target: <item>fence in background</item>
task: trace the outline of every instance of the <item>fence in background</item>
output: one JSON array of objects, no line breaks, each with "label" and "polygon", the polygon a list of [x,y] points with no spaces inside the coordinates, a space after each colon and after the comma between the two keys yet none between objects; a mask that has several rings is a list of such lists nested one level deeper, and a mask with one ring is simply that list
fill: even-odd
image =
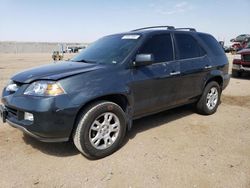
[{"label": "fence in background", "polygon": [[75,46],[84,45],[86,44],[76,43],[58,43],[40,42],[0,42],[0,53],[51,53],[54,51],[59,51],[63,48],[65,51],[67,48],[67,46]]}]

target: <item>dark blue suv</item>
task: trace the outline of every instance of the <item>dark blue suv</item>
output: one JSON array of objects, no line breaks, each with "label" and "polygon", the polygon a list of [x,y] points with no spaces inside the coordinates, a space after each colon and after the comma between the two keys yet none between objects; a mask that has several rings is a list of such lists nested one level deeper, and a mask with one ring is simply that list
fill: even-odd
[{"label": "dark blue suv", "polygon": [[49,142],[56,142],[72,140],[78,149],[86,156],[92,158],[102,158],[116,151],[123,141],[126,131],[132,128],[132,120],[151,114],[186,104],[194,103],[199,113],[207,115],[213,114],[219,105],[221,92],[229,84],[228,61],[223,50],[217,41],[211,35],[198,32],[191,28],[175,28],[171,26],[158,26],[154,27],[143,28],[124,33],[107,36],[100,39],[91,45],[71,60],[48,65],[24,71],[13,76],[8,85],[4,88],[2,96],[2,104],[0,110],[3,121],[42,141]]}]

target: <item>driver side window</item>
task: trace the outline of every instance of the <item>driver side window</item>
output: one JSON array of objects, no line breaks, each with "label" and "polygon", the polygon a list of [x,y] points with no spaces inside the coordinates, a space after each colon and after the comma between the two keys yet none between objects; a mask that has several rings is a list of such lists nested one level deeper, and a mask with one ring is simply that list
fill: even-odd
[{"label": "driver side window", "polygon": [[139,52],[141,54],[153,54],[154,56],[155,63],[171,61],[173,60],[173,47],[171,38],[170,34],[159,34],[161,35],[156,35],[146,41]]}]

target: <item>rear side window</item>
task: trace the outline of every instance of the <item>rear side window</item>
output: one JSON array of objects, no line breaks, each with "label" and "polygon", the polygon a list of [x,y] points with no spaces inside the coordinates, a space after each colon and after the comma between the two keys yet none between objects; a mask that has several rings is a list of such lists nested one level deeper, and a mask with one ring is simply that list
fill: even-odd
[{"label": "rear side window", "polygon": [[216,39],[212,36],[207,34],[199,34],[200,37],[205,44],[206,42],[206,44],[212,52],[213,53],[216,55],[223,55],[224,53],[223,49]]},{"label": "rear side window", "polygon": [[195,38],[188,34],[175,34],[175,38],[177,49],[177,55],[178,59],[184,59],[200,57],[205,55],[205,51],[202,49],[198,43]]},{"label": "rear side window", "polygon": [[151,38],[144,44],[139,52],[141,54],[153,54],[154,56],[155,62],[161,62],[172,61],[173,59],[173,47],[171,38],[170,34],[162,34],[160,35],[156,35]]}]

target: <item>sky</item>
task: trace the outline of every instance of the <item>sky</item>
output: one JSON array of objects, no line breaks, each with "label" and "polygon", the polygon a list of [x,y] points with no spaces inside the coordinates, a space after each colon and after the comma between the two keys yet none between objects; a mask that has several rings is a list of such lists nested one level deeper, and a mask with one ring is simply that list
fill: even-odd
[{"label": "sky", "polygon": [[229,40],[240,34],[250,33],[250,0],[177,0],[81,0],[0,0],[0,41],[23,41],[46,42],[92,42],[103,36],[110,34],[128,31],[134,29],[147,26],[164,25],[172,25],[176,27],[193,27],[202,32],[210,33],[219,40],[225,40],[226,44],[230,44]]}]

